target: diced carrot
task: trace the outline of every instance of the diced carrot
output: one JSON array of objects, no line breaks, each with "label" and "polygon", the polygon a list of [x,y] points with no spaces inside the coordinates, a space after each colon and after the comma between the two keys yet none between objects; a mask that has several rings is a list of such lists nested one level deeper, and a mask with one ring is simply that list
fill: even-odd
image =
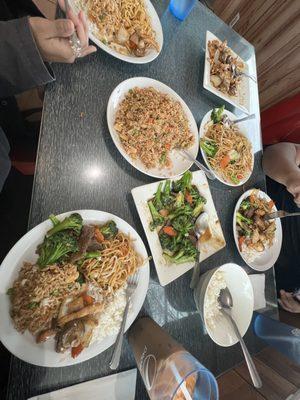
[{"label": "diced carrot", "polygon": [[228,155],[224,156],[220,163],[220,167],[223,169],[225,169],[228,165],[230,162],[230,157],[231,156]]},{"label": "diced carrot", "polygon": [[275,204],[273,200],[270,200],[268,203],[269,209],[272,210],[272,208],[273,208]]},{"label": "diced carrot", "polygon": [[242,180],[243,179],[243,175],[242,174],[238,174],[237,177],[237,179]]},{"label": "diced carrot", "polygon": [[160,215],[164,217],[167,217],[169,215],[169,211],[166,209],[161,209],[159,212]]},{"label": "diced carrot", "polygon": [[240,252],[241,250],[242,252],[242,244],[243,244],[245,240],[245,236],[241,236],[240,238],[239,236],[238,243]]},{"label": "diced carrot", "polygon": [[94,302],[94,298],[89,295],[88,296],[85,292],[82,296],[85,306],[90,305],[92,305]]},{"label": "diced carrot", "polygon": [[94,235],[96,239],[99,243],[102,243],[105,239],[103,235],[98,227],[95,227],[95,231]]},{"label": "diced carrot", "polygon": [[165,146],[166,150],[170,150],[171,148],[171,144],[170,143],[166,143]]},{"label": "diced carrot", "polygon": [[83,345],[81,344],[77,345],[79,346],[73,347],[72,346],[71,353],[72,358],[76,358],[83,350]]},{"label": "diced carrot", "polygon": [[171,226],[166,226],[164,227],[163,228],[163,232],[169,236],[175,237],[177,234],[177,233],[173,227]]},{"label": "diced carrot", "polygon": [[190,204],[194,203],[193,202],[193,199],[191,195],[187,190],[185,193],[185,200]]}]

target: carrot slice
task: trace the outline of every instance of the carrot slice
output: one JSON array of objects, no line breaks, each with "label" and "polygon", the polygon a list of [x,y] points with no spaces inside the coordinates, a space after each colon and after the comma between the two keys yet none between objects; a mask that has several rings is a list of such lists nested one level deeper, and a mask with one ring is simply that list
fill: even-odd
[{"label": "carrot slice", "polygon": [[191,205],[193,203],[193,199],[189,192],[187,191],[186,190],[185,196],[185,200]]},{"label": "carrot slice", "polygon": [[243,244],[245,240],[245,236],[240,236],[242,237],[239,237],[238,241],[239,249],[242,253],[242,244]]},{"label": "carrot slice", "polygon": [[166,143],[165,146],[166,150],[170,150],[171,148],[171,144],[170,143]]},{"label": "carrot slice", "polygon": [[77,345],[79,346],[73,347],[72,346],[71,353],[72,358],[76,358],[83,350],[83,345],[81,344]]},{"label": "carrot slice", "polygon": [[89,295],[85,294],[82,295],[82,296],[85,306],[92,305],[94,302],[94,298]]},{"label": "carrot slice", "polygon": [[220,163],[220,167],[223,169],[225,169],[228,165],[230,162],[230,157],[231,156],[228,155],[224,156]]},{"label": "carrot slice", "polygon": [[94,235],[96,239],[99,243],[102,243],[105,239],[103,235],[98,227],[95,227],[95,231]]},{"label": "carrot slice", "polygon": [[163,232],[169,236],[175,237],[177,234],[177,233],[173,227],[171,226],[166,226],[164,227],[163,228]]}]

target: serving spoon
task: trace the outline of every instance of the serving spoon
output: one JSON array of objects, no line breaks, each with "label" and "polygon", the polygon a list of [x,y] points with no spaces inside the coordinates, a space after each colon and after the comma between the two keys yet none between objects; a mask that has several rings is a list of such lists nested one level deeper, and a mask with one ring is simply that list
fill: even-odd
[{"label": "serving spoon", "polygon": [[241,335],[237,326],[237,325],[232,316],[231,311],[233,304],[233,300],[230,292],[227,286],[225,289],[221,289],[218,299],[219,304],[221,308],[221,311],[227,318],[230,322],[239,341],[241,345],[242,349],[248,368],[253,384],[255,388],[262,388],[262,382],[255,365],[251,356]]},{"label": "serving spoon", "polygon": [[209,225],[209,217],[207,212],[204,212],[200,214],[200,215],[197,219],[195,225],[195,232],[197,239],[197,255],[190,284],[190,288],[193,289],[195,288],[198,280],[199,275],[200,263],[200,248],[199,239],[204,233],[207,229]]}]

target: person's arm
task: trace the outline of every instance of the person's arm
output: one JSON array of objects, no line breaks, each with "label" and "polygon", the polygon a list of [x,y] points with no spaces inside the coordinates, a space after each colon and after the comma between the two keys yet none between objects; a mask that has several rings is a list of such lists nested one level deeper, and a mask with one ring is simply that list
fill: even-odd
[{"label": "person's arm", "polygon": [[300,161],[300,145],[291,143],[280,143],[267,147],[263,156],[263,168],[265,173],[274,180],[284,185],[287,189],[294,197],[296,203],[300,204],[300,167],[299,169]]},{"label": "person's arm", "polygon": [[9,21],[0,22],[0,97],[7,97],[33,87],[45,84],[54,80],[53,76],[43,61],[33,38],[28,17]]},{"label": "person's arm", "polygon": [[75,55],[70,45],[69,38],[76,29],[77,35],[81,45],[81,49],[80,58],[97,51],[95,47],[89,45],[88,34],[88,25],[82,10],[77,16],[70,10],[68,14],[68,19],[60,19],[53,21],[48,20],[45,18],[34,17],[24,18],[4,22],[0,22],[0,98],[7,97],[23,91],[27,89],[45,84],[54,80],[54,78],[45,62],[54,62],[73,63],[75,60]]}]

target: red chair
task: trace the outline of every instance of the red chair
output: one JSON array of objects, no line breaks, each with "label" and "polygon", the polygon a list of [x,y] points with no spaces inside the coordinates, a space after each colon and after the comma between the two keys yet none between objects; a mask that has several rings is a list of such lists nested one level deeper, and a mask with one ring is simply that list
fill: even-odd
[{"label": "red chair", "polygon": [[264,145],[274,144],[280,142],[287,142],[300,143],[300,93],[291,98],[284,100],[262,112],[261,115],[261,121],[263,141]]}]

